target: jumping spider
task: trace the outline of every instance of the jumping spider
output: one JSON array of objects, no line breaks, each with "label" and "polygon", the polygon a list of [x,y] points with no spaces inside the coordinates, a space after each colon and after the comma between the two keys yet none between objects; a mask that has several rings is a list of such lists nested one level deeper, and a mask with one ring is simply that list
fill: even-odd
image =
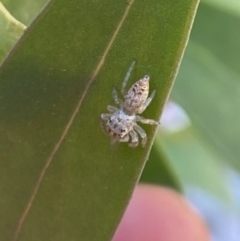
[{"label": "jumping spider", "polygon": [[135,64],[135,60],[131,65],[126,75],[122,84],[121,91],[124,98],[124,101],[119,98],[116,89],[114,88],[112,93],[115,103],[121,107],[119,108],[109,105],[108,104],[107,109],[110,113],[101,114],[101,118],[102,122],[105,121],[107,122],[103,124],[104,129],[107,131],[114,141],[125,142],[129,142],[129,146],[134,147],[138,146],[139,140],[138,133],[142,139],[142,147],[146,146],[147,138],[146,133],[143,128],[138,125],[137,122],[143,123],[144,124],[157,125],[160,123],[151,119],[146,119],[138,115],[142,113],[148,106],[152,100],[155,94],[155,89],[148,98],[149,90],[149,84],[150,76],[146,75],[135,83],[132,86],[126,93],[125,89],[126,85],[130,77],[131,72],[133,69]]}]

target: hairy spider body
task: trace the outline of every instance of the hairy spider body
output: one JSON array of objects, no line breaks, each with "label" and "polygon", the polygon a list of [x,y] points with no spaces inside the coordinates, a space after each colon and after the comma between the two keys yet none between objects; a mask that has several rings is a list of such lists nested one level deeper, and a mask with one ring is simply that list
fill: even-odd
[{"label": "hairy spider body", "polygon": [[145,124],[156,125],[160,124],[156,121],[151,119],[146,119],[136,114],[141,114],[145,110],[152,100],[155,94],[155,89],[152,93],[148,98],[149,90],[149,84],[150,76],[146,75],[131,86],[127,93],[125,89],[127,83],[130,77],[131,72],[135,64],[135,60],[130,67],[122,84],[121,92],[124,98],[124,101],[119,98],[116,89],[113,89],[113,97],[116,104],[120,105],[120,108],[115,107],[110,105],[107,106],[107,109],[110,113],[101,114],[101,120],[106,122],[103,126],[110,136],[112,137],[113,141],[125,142],[129,142],[129,146],[134,147],[138,145],[139,141],[138,135],[140,135],[142,139],[142,144],[143,148],[146,145],[147,137],[146,133],[143,128],[138,125],[137,122],[140,122]]},{"label": "hairy spider body", "polygon": [[149,83],[150,77],[147,75],[145,75],[145,76],[134,84],[132,86],[127,93],[124,98],[125,98],[124,105],[124,111],[129,114],[132,115],[139,112],[147,98],[149,93]]}]

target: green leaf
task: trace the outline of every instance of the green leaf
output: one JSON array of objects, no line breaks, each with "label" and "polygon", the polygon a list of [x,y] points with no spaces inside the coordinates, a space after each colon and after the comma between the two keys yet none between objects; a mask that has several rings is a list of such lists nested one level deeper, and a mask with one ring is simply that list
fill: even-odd
[{"label": "green leaf", "polygon": [[186,51],[177,80],[172,93],[172,98],[182,105],[188,113],[202,138],[210,145],[214,148],[222,160],[233,163],[240,170],[239,156],[240,152],[239,148],[240,136],[239,126],[240,120],[240,110],[239,106],[240,100],[240,81],[240,69],[239,67],[240,57],[239,53],[240,49],[240,34],[237,30],[240,23],[240,17],[212,7],[206,4],[200,4],[188,47]]},{"label": "green leaf", "polygon": [[28,26],[33,21],[40,11],[49,0],[6,0],[2,0],[3,3],[6,7],[11,13],[14,17],[23,23]]},{"label": "green leaf", "polygon": [[172,134],[168,134],[160,133],[156,138],[156,145],[160,145],[168,157],[173,170],[175,171],[176,175],[181,181],[184,188],[186,191],[190,187],[200,188],[202,190],[206,191],[212,195],[219,198],[222,202],[226,204],[230,207],[234,207],[234,201],[231,196],[226,177],[224,170],[224,165],[219,161],[219,157],[212,151],[200,137],[196,131],[193,127],[188,127],[188,128],[179,132]]},{"label": "green leaf", "polygon": [[[240,69],[239,67],[240,57],[239,53],[240,49],[240,31],[235,31],[239,28],[240,20],[240,14],[236,15],[230,12],[226,12],[217,8],[212,7],[207,4],[200,4],[199,10],[195,20],[193,30],[191,34],[191,40],[195,43],[201,46],[209,51],[216,58],[229,69],[235,72],[240,76]],[[230,0],[225,2],[230,6]],[[237,9],[240,11],[240,7],[234,9]],[[237,2],[240,4],[240,1]],[[228,80],[231,81],[231,79]]]},{"label": "green leaf", "polygon": [[171,165],[171,160],[170,162],[169,158],[162,149],[163,149],[161,145],[162,144],[156,143],[156,138],[152,149],[149,156],[149,160],[147,161],[140,179],[141,182],[146,183],[157,184],[175,189],[182,192],[183,190],[182,184],[178,174],[176,172],[174,166]]},{"label": "green leaf", "polygon": [[115,231],[149,154],[156,127],[150,126],[143,126],[148,135],[147,147],[133,149],[122,143],[115,147],[111,146],[109,137],[102,132],[99,121],[100,114],[106,111],[106,106],[113,103],[111,93],[114,86],[119,88],[129,66],[136,57],[137,63],[130,80],[131,84],[147,73],[151,75],[150,90],[157,89],[156,97],[143,117],[157,119],[168,96],[186,44],[198,1],[192,0],[174,1],[160,0],[142,1],[100,1],[59,0],[52,1],[41,15],[27,30],[21,40],[4,63],[0,71],[0,160],[1,179],[0,224],[0,236],[7,240],[35,241],[50,240],[75,240],[94,241],[109,240]]},{"label": "green leaf", "polygon": [[[210,4],[209,5],[217,8],[232,14],[236,15],[240,15],[240,4],[239,0],[231,0],[227,1],[223,0],[202,0],[202,3],[206,4]],[[213,17],[215,17],[214,15]]]},{"label": "green leaf", "polygon": [[239,90],[240,92],[239,76],[216,59],[212,54],[202,47],[192,42],[190,42],[188,46],[178,79],[172,93],[172,97],[186,109],[198,130],[200,135],[205,139],[207,143],[214,147],[217,151],[218,155],[222,157],[221,159],[228,161],[232,161],[240,169],[239,161],[240,149],[239,151],[240,133],[239,129],[240,117],[240,112],[239,107],[240,99]]},{"label": "green leaf", "polygon": [[22,34],[25,28],[25,26],[21,23],[16,20],[7,10],[0,1],[0,32],[1,30],[0,39],[0,63],[1,63],[11,49]]}]

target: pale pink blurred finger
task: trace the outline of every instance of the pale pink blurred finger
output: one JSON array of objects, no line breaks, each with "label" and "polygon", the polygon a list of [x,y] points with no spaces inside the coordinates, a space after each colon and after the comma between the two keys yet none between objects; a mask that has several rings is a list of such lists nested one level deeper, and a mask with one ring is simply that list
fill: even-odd
[{"label": "pale pink blurred finger", "polygon": [[138,185],[134,192],[133,196],[121,222],[112,241],[208,241],[210,240],[208,231],[205,224],[199,215],[191,207],[180,194],[166,188],[149,185]]}]

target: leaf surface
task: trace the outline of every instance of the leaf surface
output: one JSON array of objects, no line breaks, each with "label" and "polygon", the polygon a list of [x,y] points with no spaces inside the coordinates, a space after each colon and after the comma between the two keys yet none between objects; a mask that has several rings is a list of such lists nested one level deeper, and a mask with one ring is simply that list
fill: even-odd
[{"label": "leaf surface", "polygon": [[158,119],[173,83],[188,37],[198,2],[194,0],[172,1],[150,0],[147,5],[143,0],[125,2],[104,0],[100,1],[59,0],[50,2],[41,15],[32,23],[0,69],[0,160],[1,179],[0,224],[0,235],[4,240],[37,241],[47,240],[56,241],[75,240],[94,241],[109,240],[115,231],[149,154],[156,127],[143,126],[149,136],[146,148],[131,149],[125,144],[111,147],[109,138],[101,129],[99,121],[100,114],[106,112],[106,106],[113,103],[111,92],[114,86],[119,88],[129,66],[135,57],[137,63],[130,80],[131,84],[147,73],[151,75],[150,90],[157,89],[157,94],[152,103],[144,113],[144,117]]}]

